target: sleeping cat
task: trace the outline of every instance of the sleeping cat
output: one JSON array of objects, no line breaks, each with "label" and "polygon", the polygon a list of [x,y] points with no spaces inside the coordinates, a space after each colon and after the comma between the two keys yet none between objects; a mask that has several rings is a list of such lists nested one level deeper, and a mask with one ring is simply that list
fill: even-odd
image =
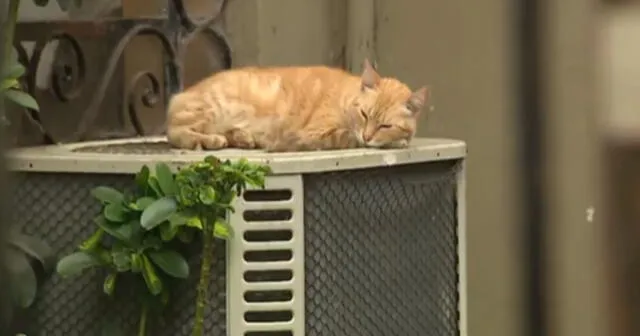
[{"label": "sleeping cat", "polygon": [[361,147],[384,148],[399,148],[408,146],[416,131],[417,118],[428,100],[428,89],[423,87],[414,92],[397,79],[381,77],[366,59],[362,75],[356,76],[339,69],[322,66],[294,67],[247,67],[220,72],[173,96],[168,105],[167,134],[168,142],[174,147],[185,149],[220,149],[228,147],[247,149],[259,148],[272,152],[284,152],[356,148]]}]

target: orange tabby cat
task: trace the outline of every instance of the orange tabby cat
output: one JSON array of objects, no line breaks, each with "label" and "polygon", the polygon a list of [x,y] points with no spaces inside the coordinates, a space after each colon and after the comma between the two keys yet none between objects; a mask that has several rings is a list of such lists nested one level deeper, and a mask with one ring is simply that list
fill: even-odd
[{"label": "orange tabby cat", "polygon": [[392,78],[382,78],[366,59],[362,76],[356,76],[339,69],[320,66],[298,67],[275,67],[269,68],[247,67],[220,72],[173,96],[168,107],[167,135],[168,141],[172,146],[185,149],[259,148],[274,152],[356,148],[360,147],[393,148],[408,146],[416,131],[417,117],[429,98],[426,86],[412,93],[404,83]]}]

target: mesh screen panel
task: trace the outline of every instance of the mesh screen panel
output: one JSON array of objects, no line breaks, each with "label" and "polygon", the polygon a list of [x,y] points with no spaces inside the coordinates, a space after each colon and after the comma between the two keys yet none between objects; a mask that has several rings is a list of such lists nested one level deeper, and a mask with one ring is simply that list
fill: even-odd
[{"label": "mesh screen panel", "polygon": [[[94,231],[93,219],[100,211],[100,204],[89,195],[90,190],[99,185],[108,185],[122,190],[132,183],[133,176],[94,174],[29,173],[18,175],[15,197],[17,217],[16,222],[25,233],[42,238],[49,243],[59,256],[64,256],[74,251],[78,245]],[[103,280],[107,273],[99,271],[90,271],[76,278],[63,279],[54,274],[39,290],[38,299],[29,314],[28,323],[22,329],[28,336],[100,336],[107,327],[115,326],[121,331],[121,335],[136,335],[140,310],[135,293],[141,285],[137,278],[118,280],[116,298],[112,299],[102,293]],[[183,336],[191,335],[192,318],[194,314],[197,278],[199,271],[197,251],[200,245],[196,242],[190,263],[193,276],[187,281],[181,281],[171,294],[170,304],[156,320],[150,319],[148,326],[158,326],[147,331],[149,335]],[[205,331],[206,335],[226,335],[226,295],[225,246],[219,241],[212,272],[219,276],[212,279]]]},{"label": "mesh screen panel", "polygon": [[305,238],[306,336],[458,336],[456,174],[458,165],[454,162],[445,162],[311,175],[305,176]]}]

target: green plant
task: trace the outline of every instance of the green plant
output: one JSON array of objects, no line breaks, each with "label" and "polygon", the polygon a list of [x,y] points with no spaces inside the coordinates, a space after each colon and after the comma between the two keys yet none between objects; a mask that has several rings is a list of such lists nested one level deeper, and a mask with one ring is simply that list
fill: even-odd
[{"label": "green plant", "polygon": [[[38,110],[39,106],[33,97],[22,90],[19,79],[25,74],[26,70],[23,65],[19,63],[17,55],[14,49],[14,33],[17,20],[20,0],[10,0],[8,6],[8,14],[4,21],[2,28],[3,39],[5,44],[4,47],[3,63],[0,69],[0,93],[4,98],[13,102],[20,106],[31,109]],[[3,123],[7,122],[4,115],[0,115],[0,118]]]},{"label": "green plant", "polygon": [[109,187],[96,187],[91,194],[103,204],[103,210],[94,220],[97,227],[96,232],[81,244],[78,251],[60,260],[56,271],[63,276],[75,275],[90,267],[102,267],[108,269],[103,288],[106,294],[113,295],[116,289],[117,278],[124,272],[137,274],[146,285],[147,290],[141,298],[142,305],[138,335],[146,335],[149,304],[160,299],[161,304],[167,304],[169,296],[167,277],[182,279],[187,278],[190,272],[187,261],[178,249],[180,242],[187,243],[191,241],[195,233],[200,232],[203,241],[200,278],[197,290],[196,314],[193,335],[201,335],[213,247],[213,237],[226,239],[232,236],[232,230],[226,221],[227,211],[233,211],[232,202],[248,186],[263,187],[265,175],[269,172],[269,167],[251,164],[244,159],[234,163],[228,161],[222,162],[210,155],[204,161],[191,164],[174,175],[166,164],[160,163],[156,165],[154,175],[145,165],[135,177],[135,189],[131,192],[121,192]]},{"label": "green plant", "polygon": [[40,239],[27,235],[15,232],[11,232],[7,240],[5,267],[7,272],[10,297],[10,303],[7,308],[11,320],[16,311],[29,308],[35,300],[39,286],[51,272],[55,266],[55,257],[50,246]]},{"label": "green plant", "polygon": [[[0,19],[4,19],[2,26],[2,39],[4,43],[4,49],[5,54],[0,57],[4,63],[0,65],[0,96],[22,107],[34,110],[39,110],[39,106],[35,99],[29,94],[23,91],[19,80],[25,74],[26,70],[24,66],[19,62],[17,55],[14,49],[14,42],[15,28],[17,23],[20,0],[9,0],[7,17]],[[64,10],[68,9],[72,3],[77,7],[81,6],[83,0],[57,0],[59,7]],[[47,6],[50,0],[34,0],[34,3],[39,6]],[[6,117],[0,113],[0,122],[7,123]]]},{"label": "green plant", "polygon": [[258,166],[250,164],[244,158],[234,164],[228,161],[222,162],[211,156],[206,158],[204,162],[195,164],[186,169],[179,172],[176,178],[177,196],[180,211],[186,214],[186,222],[196,221],[196,226],[202,230],[202,258],[200,278],[197,290],[196,313],[193,331],[194,336],[203,336],[204,311],[208,289],[211,261],[213,257],[213,241],[214,237],[225,239],[232,236],[233,232],[226,219],[228,211],[233,211],[232,202],[249,185],[264,188],[264,177],[269,171],[268,166]]}]

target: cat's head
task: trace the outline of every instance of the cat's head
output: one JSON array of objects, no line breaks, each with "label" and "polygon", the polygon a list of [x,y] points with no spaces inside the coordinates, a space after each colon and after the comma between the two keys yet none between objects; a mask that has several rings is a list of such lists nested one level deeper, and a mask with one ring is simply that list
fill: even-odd
[{"label": "cat's head", "polygon": [[429,91],[425,86],[413,92],[407,85],[394,78],[381,77],[372,66],[369,61],[365,59],[364,68],[361,76],[360,91],[353,104],[351,113],[355,119],[355,127],[356,135],[362,144],[367,147],[384,148],[405,148],[416,133],[417,120],[429,97]]}]

